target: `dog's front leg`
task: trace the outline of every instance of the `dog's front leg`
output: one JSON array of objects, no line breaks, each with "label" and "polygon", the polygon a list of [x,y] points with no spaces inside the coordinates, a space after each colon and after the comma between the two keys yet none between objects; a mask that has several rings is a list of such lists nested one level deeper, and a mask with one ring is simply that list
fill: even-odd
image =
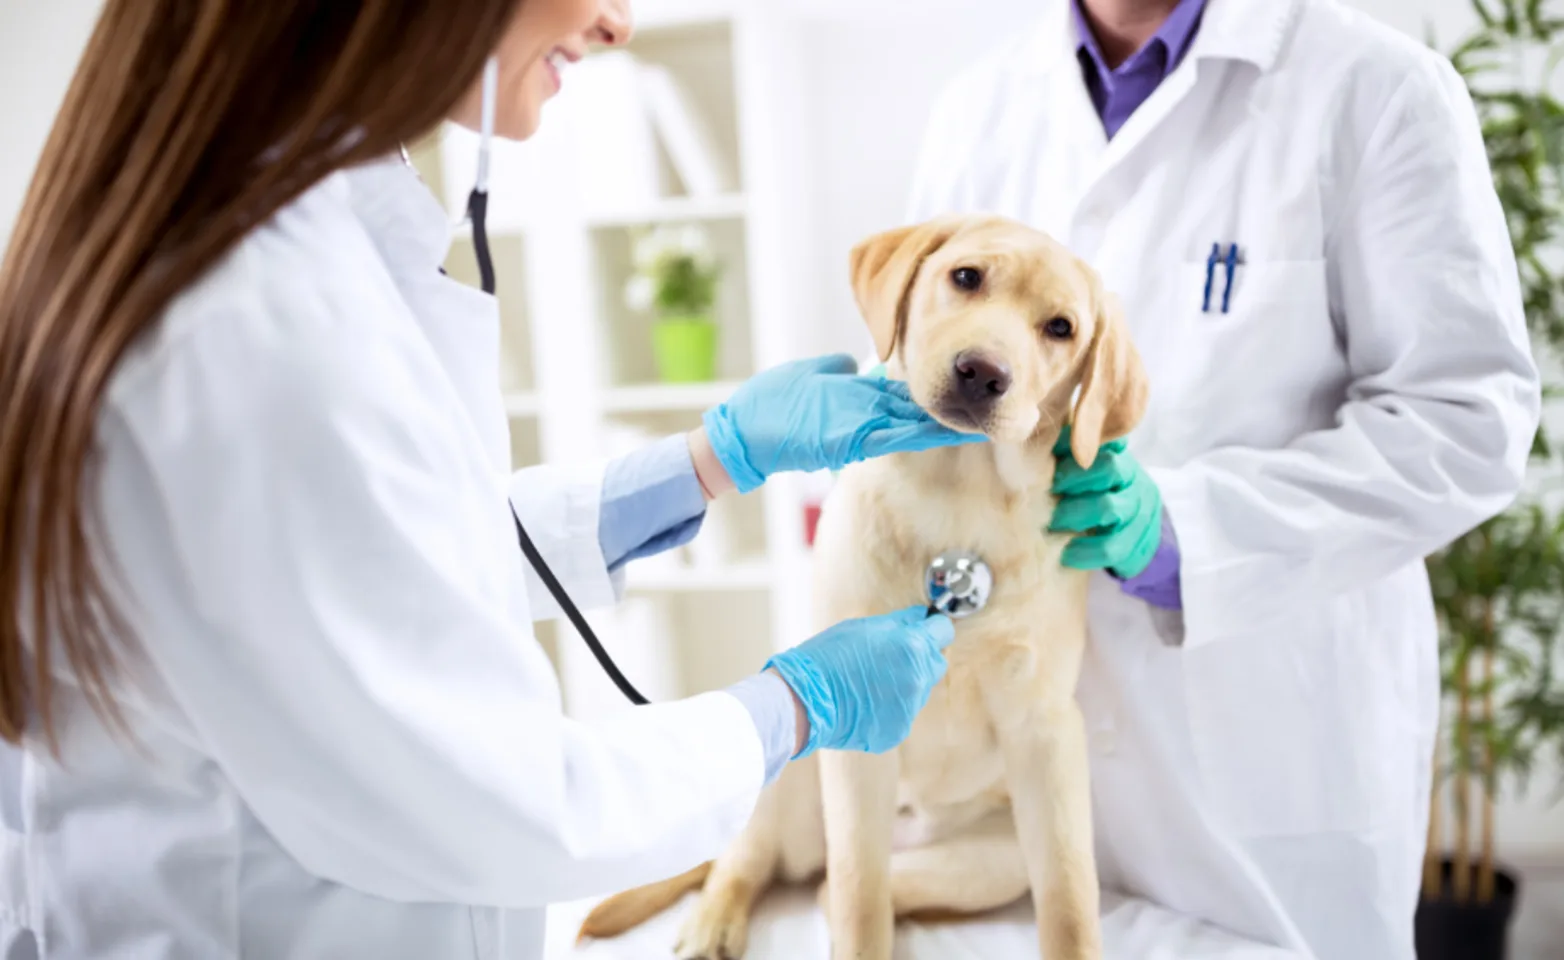
[{"label": "dog's front leg", "polygon": [[895,932],[890,869],[899,759],[894,751],[878,755],[829,751],[821,754],[821,771],[827,845],[826,907],[834,960],[890,960]]},{"label": "dog's front leg", "polygon": [[1005,763],[1017,833],[1030,882],[1039,925],[1043,956],[1051,960],[1100,960],[1102,953],[1099,913],[1099,890],[1094,854],[1087,742],[1083,717],[1073,698],[1060,697],[1060,702],[1043,705],[1022,715],[1010,714],[1008,723],[997,731]]}]

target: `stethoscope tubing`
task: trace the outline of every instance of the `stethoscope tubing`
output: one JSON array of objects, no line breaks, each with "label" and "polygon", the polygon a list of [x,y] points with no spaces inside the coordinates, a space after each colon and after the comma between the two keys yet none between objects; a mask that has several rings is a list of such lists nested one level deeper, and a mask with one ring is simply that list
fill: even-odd
[{"label": "stethoscope tubing", "polygon": [[[480,278],[480,289],[492,296],[496,292],[497,282],[487,228],[488,188],[497,86],[497,60],[491,59],[486,65],[483,80],[483,100],[481,110],[481,132],[477,176],[466,206]],[[627,699],[638,706],[651,703],[624,675],[620,670],[527,533],[512,504],[511,511],[519,545],[524,555],[551,595],[587,645],[603,670]]]}]

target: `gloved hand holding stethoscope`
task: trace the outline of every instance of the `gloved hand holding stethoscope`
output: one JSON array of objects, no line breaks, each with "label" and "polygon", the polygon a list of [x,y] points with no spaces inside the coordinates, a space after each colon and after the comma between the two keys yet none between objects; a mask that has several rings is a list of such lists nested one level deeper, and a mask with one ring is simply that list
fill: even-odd
[{"label": "gloved hand holding stethoscope", "polygon": [[[912,401],[905,384],[876,376],[857,376],[855,361],[842,354],[791,362],[761,373],[743,384],[730,399],[704,415],[705,443],[738,492],[752,492],[774,474],[785,471],[836,470],[873,457],[987,440],[984,436],[956,432],[940,424]],[[946,609],[915,608],[843,622],[801,645],[776,656],[765,665],[791,687],[807,719],[799,757],[821,748],[884,752],[900,743],[947,667],[942,652],[954,638],[954,625]],[[620,672],[530,542],[518,520],[517,530],[525,553],[609,675],[632,702],[648,702]]]},{"label": "gloved hand holding stethoscope", "polygon": [[[751,492],[777,472],[836,470],[873,457],[987,440],[986,436],[957,432],[937,422],[913,401],[905,384],[878,376],[858,376],[856,361],[844,354],[795,361],[760,373],[743,384],[730,399],[703,416],[704,438],[722,471],[740,493]],[[765,668],[781,677],[792,690],[808,722],[808,732],[800,731],[800,756],[821,747],[883,752],[899,744],[946,669],[942,650],[955,638],[949,609],[930,600],[932,605],[842,623],[768,662]],[[497,285],[485,226],[497,67],[491,59],[484,73],[478,173],[467,207],[483,290],[493,294]],[[620,671],[531,540],[517,516],[515,526],[522,551],[613,682],[635,704],[649,702]]]},{"label": "gloved hand holding stethoscope", "polygon": [[[778,471],[836,470],[874,456],[987,440],[981,435],[962,434],[940,425],[912,401],[905,383],[856,374],[856,363],[845,355],[792,362],[765,372],[743,384],[729,401],[706,413],[703,421],[712,451],[740,492],[753,490]],[[954,639],[954,623],[945,614],[916,607],[888,614],[843,622],[766,663],[791,687],[806,713],[809,729],[800,757],[820,748],[881,753],[901,743],[947,667],[942,652]]]}]

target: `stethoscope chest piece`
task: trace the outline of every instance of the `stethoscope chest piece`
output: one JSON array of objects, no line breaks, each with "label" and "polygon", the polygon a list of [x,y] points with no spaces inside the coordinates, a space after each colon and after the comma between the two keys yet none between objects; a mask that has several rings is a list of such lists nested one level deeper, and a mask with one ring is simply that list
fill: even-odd
[{"label": "stethoscope chest piece", "polygon": [[942,612],[956,620],[980,612],[987,602],[992,590],[993,582],[991,570],[981,558],[970,552],[949,550],[941,553],[932,560],[927,567],[925,589],[931,612]]}]

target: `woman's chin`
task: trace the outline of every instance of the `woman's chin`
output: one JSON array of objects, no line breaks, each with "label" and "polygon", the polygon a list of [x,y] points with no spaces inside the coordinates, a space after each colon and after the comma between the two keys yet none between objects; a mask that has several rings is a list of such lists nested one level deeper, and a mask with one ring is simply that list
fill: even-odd
[{"label": "woman's chin", "polygon": [[514,142],[521,142],[531,139],[537,132],[539,125],[537,118],[526,123],[510,125],[496,130],[496,138]]},{"label": "woman's chin", "polygon": [[525,141],[534,136],[540,127],[543,111],[541,102],[520,105],[515,109],[496,119],[495,133],[497,137],[510,141]]}]

